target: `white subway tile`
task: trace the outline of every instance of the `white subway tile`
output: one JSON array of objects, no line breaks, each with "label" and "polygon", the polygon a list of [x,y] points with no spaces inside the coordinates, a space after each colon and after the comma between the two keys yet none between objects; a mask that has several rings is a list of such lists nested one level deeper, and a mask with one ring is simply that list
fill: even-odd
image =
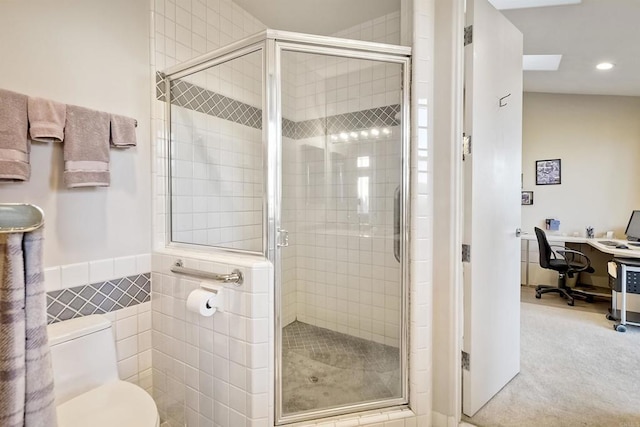
[{"label": "white subway tile", "polygon": [[144,371],[152,368],[152,353],[150,349],[142,351],[138,354],[138,367],[139,371]]},{"label": "white subway tile", "polygon": [[89,283],[89,263],[78,263],[74,264],[65,265],[61,266],[61,288],[67,288],[86,285]]},{"label": "white subway tile", "polygon": [[49,292],[55,291],[61,289],[61,271],[60,267],[52,267],[44,269],[45,292]]},{"label": "white subway tile", "polygon": [[143,333],[142,332],[151,330],[151,311],[148,311],[140,312],[140,305],[138,305],[138,329],[139,333]]},{"label": "white subway tile", "polygon": [[242,414],[246,414],[246,395],[245,391],[234,386],[230,384],[229,391],[229,407],[237,411]]},{"label": "white subway tile", "polygon": [[143,351],[148,350],[152,348],[152,334],[151,330],[145,330],[147,331],[142,331],[137,335],[138,339],[138,347],[139,351]]},{"label": "white subway tile", "polygon": [[246,416],[241,413],[234,410],[230,410],[229,413],[229,425],[233,426],[242,427],[246,427],[247,425],[247,420]]},{"label": "white subway tile", "polygon": [[115,310],[117,320],[121,320],[129,317],[136,316],[137,316],[138,312],[138,308],[137,304],[132,306],[126,307],[121,309]]},{"label": "white subway tile", "polygon": [[138,334],[137,321],[137,316],[131,316],[120,320],[116,320],[116,329],[115,327],[116,335],[116,339],[121,340],[132,336]]},{"label": "white subway tile", "polygon": [[148,273],[151,271],[151,254],[142,254],[136,256],[136,268],[137,274],[141,274]]},{"label": "white subway tile", "polygon": [[229,383],[234,386],[244,391],[246,388],[246,379],[247,369],[243,366],[232,362],[228,365],[230,366],[229,373]]},{"label": "white subway tile", "polygon": [[269,401],[267,393],[262,393],[258,394],[247,394],[247,415],[251,418],[260,418],[268,416]]},{"label": "white subway tile", "polygon": [[114,260],[111,258],[107,259],[94,261],[89,261],[89,279],[90,283],[97,283],[107,281],[115,278],[114,273]]},{"label": "white subway tile", "polygon": [[126,257],[120,257],[114,259],[114,273],[117,278],[136,275],[137,274],[136,267],[136,256],[128,256]]},{"label": "white subway tile", "polygon": [[137,374],[138,370],[138,356],[133,356],[123,360],[118,361],[118,370],[120,378],[128,378],[132,376]]},{"label": "white subway tile", "polygon": [[[120,361],[131,357],[137,355],[138,351],[138,343],[137,336],[131,336],[131,337],[117,341],[116,345],[117,355],[117,359]],[[144,369],[151,368],[149,366]]]}]

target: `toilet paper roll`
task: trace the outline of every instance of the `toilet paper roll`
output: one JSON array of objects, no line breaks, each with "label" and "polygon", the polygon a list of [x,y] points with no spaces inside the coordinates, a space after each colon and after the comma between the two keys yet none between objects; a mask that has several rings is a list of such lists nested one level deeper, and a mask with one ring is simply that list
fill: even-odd
[{"label": "toilet paper roll", "polygon": [[186,305],[187,310],[208,317],[212,316],[216,311],[217,294],[201,289],[196,289],[189,294]]}]

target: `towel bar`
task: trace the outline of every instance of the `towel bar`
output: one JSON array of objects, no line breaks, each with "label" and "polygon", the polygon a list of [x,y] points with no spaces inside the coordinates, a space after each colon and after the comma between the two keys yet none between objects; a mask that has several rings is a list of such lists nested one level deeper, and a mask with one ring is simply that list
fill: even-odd
[{"label": "towel bar", "polygon": [[236,286],[240,286],[243,282],[243,273],[238,269],[234,269],[231,274],[220,274],[184,267],[182,260],[177,260],[171,268],[170,270],[175,273],[203,278],[218,281],[225,283],[232,283]]},{"label": "towel bar", "polygon": [[0,203],[0,233],[11,233],[28,232],[33,231],[41,227],[44,223],[44,214],[41,208],[35,205],[18,203]]}]

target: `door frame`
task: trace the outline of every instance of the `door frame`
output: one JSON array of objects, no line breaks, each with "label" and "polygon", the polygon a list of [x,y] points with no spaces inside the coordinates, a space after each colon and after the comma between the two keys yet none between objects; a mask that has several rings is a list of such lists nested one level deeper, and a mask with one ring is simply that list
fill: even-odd
[{"label": "door frame", "polygon": [[[435,0],[434,37],[434,80],[437,84],[434,93],[434,136],[433,140],[434,160],[433,175],[439,177],[434,182],[434,198],[439,202],[434,205],[434,241],[438,241],[438,251],[434,250],[434,266],[433,321],[438,321],[439,327],[433,329],[433,390],[439,390],[439,397],[434,394],[432,419],[434,427],[460,425],[462,418],[462,343],[464,331],[464,321],[462,258],[461,254],[463,213],[462,137],[463,133],[464,53],[465,0]],[[435,349],[443,354],[441,358],[435,356]]]}]

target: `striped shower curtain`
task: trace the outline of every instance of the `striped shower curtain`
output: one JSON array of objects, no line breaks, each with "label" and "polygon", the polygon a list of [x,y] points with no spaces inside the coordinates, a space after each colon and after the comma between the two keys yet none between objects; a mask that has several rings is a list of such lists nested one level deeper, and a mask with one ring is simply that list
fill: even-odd
[{"label": "striped shower curtain", "polygon": [[27,233],[0,234],[0,427],[53,427],[57,425],[55,407],[52,369],[48,343],[46,324],[46,307],[42,263],[42,229]]}]

